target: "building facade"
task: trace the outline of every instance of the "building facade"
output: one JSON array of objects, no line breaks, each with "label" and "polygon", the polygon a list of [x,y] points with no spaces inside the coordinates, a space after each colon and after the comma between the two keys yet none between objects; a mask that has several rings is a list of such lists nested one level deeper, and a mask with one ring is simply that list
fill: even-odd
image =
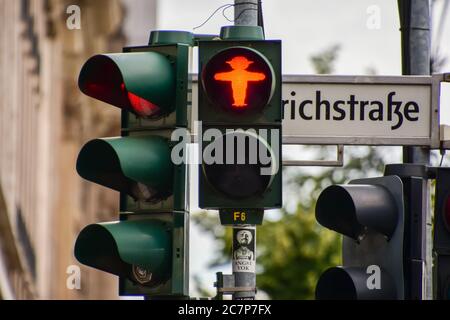
[{"label": "building facade", "polygon": [[0,299],[117,299],[117,278],[80,265],[73,256],[74,242],[80,230],[89,223],[116,219],[118,210],[118,194],[82,180],[75,171],[78,152],[86,141],[96,137],[115,136],[120,134],[120,111],[82,95],[76,82],[82,65],[93,54],[105,52],[118,52],[127,41],[122,28],[128,5],[118,0],[75,1],[57,0],[0,0],[0,132],[2,139],[0,143]]}]

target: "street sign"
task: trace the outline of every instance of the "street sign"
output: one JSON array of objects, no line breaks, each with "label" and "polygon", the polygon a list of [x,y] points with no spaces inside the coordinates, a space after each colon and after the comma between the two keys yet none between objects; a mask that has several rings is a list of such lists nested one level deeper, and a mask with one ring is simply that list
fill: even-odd
[{"label": "street sign", "polygon": [[[348,76],[326,75],[293,75],[283,76],[282,94],[284,117],[282,125],[283,129],[283,144],[346,145],[404,145],[427,146],[438,148],[440,143],[439,128],[439,114],[440,82],[449,81],[448,75],[441,74],[430,76]],[[195,118],[195,112],[197,105],[196,89],[193,88],[192,104]]]},{"label": "street sign", "polygon": [[290,144],[333,144],[356,145],[421,145],[435,147],[439,147],[439,108],[440,82],[444,80],[442,74],[433,76],[284,76],[283,89],[284,119],[283,124],[283,142]]}]

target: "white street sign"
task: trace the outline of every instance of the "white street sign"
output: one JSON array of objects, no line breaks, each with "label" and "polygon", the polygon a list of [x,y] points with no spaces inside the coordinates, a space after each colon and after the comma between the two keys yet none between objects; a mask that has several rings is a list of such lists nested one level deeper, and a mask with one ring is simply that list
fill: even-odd
[{"label": "white street sign", "polygon": [[[284,116],[282,128],[283,132],[283,143],[287,144],[348,145],[404,145],[427,146],[438,148],[440,143],[439,130],[439,111],[440,83],[448,80],[448,75],[440,74],[431,76],[347,76],[319,75],[309,76],[301,75],[283,76],[283,104]],[[192,118],[197,120],[197,83],[195,75],[192,91]]]},{"label": "white street sign", "polygon": [[283,132],[283,142],[290,144],[332,144],[355,145],[418,145],[439,147],[439,106],[440,84],[443,79],[442,75],[436,76],[288,76],[283,78],[283,105],[284,109]]}]

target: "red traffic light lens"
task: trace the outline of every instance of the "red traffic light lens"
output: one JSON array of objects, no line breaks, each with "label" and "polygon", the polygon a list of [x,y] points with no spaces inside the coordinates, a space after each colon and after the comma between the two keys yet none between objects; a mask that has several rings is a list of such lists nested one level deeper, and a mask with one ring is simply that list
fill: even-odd
[{"label": "red traffic light lens", "polygon": [[117,107],[124,109],[142,117],[152,117],[157,116],[160,112],[160,108],[151,102],[133,93],[128,91],[121,72],[118,66],[112,59],[105,55],[97,55],[88,60],[81,70],[79,80],[79,86],[82,92],[87,95]]},{"label": "red traffic light lens", "polygon": [[213,104],[234,112],[252,112],[257,111],[265,107],[271,98],[274,90],[274,72],[268,60],[256,51],[251,49],[240,47],[234,47],[222,51],[212,57],[203,69],[202,74],[202,82],[208,97]]},{"label": "red traffic light lens", "polygon": [[121,88],[124,93],[127,94],[129,102],[131,106],[133,111],[140,116],[146,117],[150,117],[151,116],[159,113],[159,108],[158,106],[143,98],[130,92],[128,92],[126,88],[124,83],[122,83]]}]

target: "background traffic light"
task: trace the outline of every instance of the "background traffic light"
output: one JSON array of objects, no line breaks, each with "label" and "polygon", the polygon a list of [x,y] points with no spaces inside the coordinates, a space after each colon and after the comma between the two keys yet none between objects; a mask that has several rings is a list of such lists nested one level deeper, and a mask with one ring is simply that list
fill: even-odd
[{"label": "background traffic light", "polygon": [[220,40],[199,41],[199,119],[202,125],[201,141],[202,163],[200,169],[199,192],[199,204],[200,208],[217,209],[239,208],[255,209],[277,208],[282,206],[281,145],[281,121],[282,117],[281,94],[281,41],[264,40],[261,27],[240,26],[222,27]]},{"label": "background traffic light", "polygon": [[435,258],[436,280],[436,298],[442,300],[450,300],[450,168],[437,168],[436,175],[435,211],[434,244]]},{"label": "background traffic light", "polygon": [[120,295],[169,296],[188,297],[188,216],[186,200],[186,162],[175,164],[172,157],[173,146],[186,141],[171,141],[172,134],[178,128],[187,128],[189,78],[188,74],[190,49],[193,37],[189,32],[157,31],[152,33],[149,46],[125,48],[124,53],[97,55],[88,60],[81,70],[79,84],[80,90],[87,95],[122,109],[122,137],[98,139],[89,142],[82,148],[77,161],[77,171],[83,178],[120,192],[120,221],[89,225],[80,232],[75,245],[75,255],[81,263],[120,276]]},{"label": "background traffic light", "polygon": [[386,176],[377,178],[354,180],[347,185],[334,185],[327,188],[320,194],[316,206],[316,219],[323,226],[343,235],[342,257],[343,266],[330,268],[323,273],[318,282],[316,289],[316,299],[355,299],[359,300],[382,299],[404,299],[405,295],[404,281],[404,212],[403,185],[401,179],[397,176]]}]

